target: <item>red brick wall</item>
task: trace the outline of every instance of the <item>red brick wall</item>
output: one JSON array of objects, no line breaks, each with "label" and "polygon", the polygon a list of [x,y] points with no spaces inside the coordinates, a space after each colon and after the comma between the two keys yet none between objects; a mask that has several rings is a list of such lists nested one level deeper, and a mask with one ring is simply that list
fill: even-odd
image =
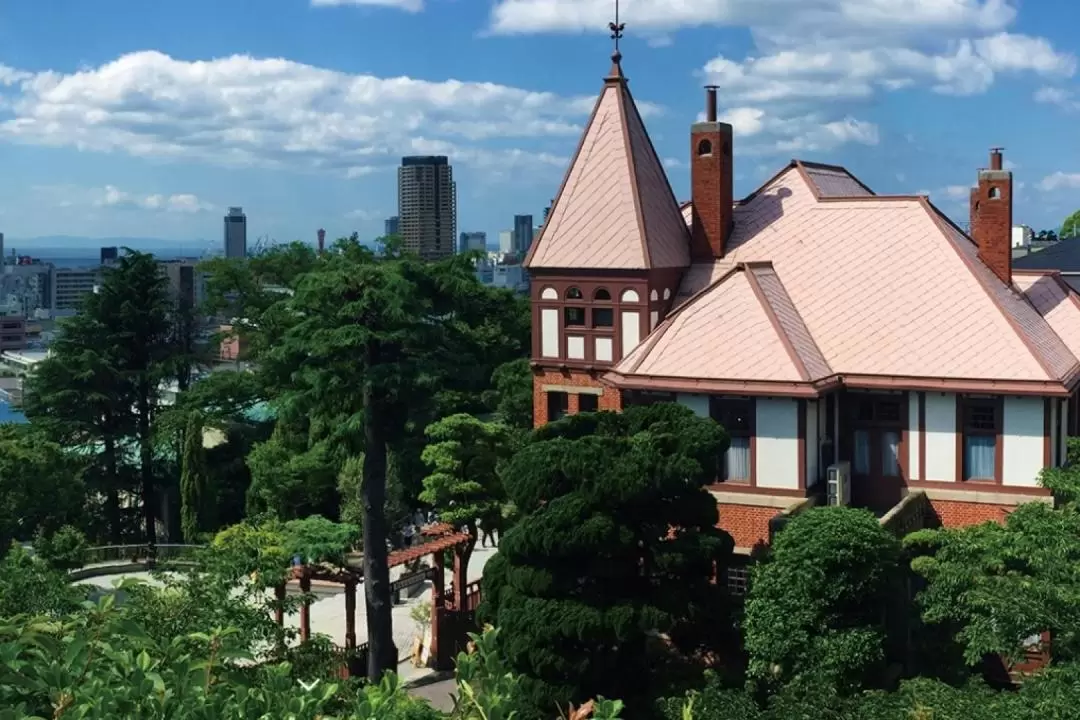
[{"label": "red brick wall", "polygon": [[[1012,181],[1010,172],[1002,170],[980,171],[977,189],[972,189],[971,204],[971,224],[970,233],[979,248],[979,257],[1005,284],[1011,284],[1011,231],[1013,220]],[[991,198],[991,190],[999,193],[997,198]]]},{"label": "red brick wall", "polygon": [[[704,123],[695,127],[691,134],[691,196],[692,200],[691,247],[693,257],[699,261],[723,256],[733,217],[732,127],[725,123]],[[698,151],[703,140],[710,144],[711,152],[701,156]]]},{"label": "red brick wall", "polygon": [[[534,426],[538,427],[548,422],[546,392],[542,389],[546,385],[556,385],[580,387],[602,388],[603,392],[598,401],[598,410],[617,411],[622,410],[621,391],[602,384],[597,377],[589,373],[575,370],[544,370],[534,373],[533,405],[534,411]],[[578,413],[578,394],[570,393],[568,400],[568,414]]]},{"label": "red brick wall", "polygon": [[768,544],[769,534],[769,520],[779,512],[778,508],[718,503],[719,520],[718,527],[727,532],[733,537],[737,547],[751,548],[760,543]]},{"label": "red brick wall", "polygon": [[1005,518],[1014,508],[1010,506],[995,505],[982,503],[936,500],[932,500],[931,505],[935,513],[940,520],[943,527],[950,528],[963,527],[982,523],[988,521],[1003,522]]}]

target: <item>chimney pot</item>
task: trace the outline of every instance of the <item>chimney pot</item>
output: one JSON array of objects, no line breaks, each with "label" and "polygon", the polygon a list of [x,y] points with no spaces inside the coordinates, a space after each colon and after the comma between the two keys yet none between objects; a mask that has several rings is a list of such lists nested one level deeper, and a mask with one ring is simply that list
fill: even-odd
[{"label": "chimney pot", "polygon": [[711,85],[706,87],[706,122],[717,122],[717,86]]}]

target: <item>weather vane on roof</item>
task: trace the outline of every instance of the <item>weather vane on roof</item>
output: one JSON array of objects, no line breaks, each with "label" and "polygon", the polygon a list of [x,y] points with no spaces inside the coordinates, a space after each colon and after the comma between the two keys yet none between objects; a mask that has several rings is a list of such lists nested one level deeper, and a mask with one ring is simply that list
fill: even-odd
[{"label": "weather vane on roof", "polygon": [[623,36],[623,32],[625,28],[625,23],[621,23],[619,17],[619,0],[615,0],[615,21],[608,24],[611,31],[611,37],[614,42],[614,50],[613,59],[617,60],[622,57],[619,47],[619,41]]}]

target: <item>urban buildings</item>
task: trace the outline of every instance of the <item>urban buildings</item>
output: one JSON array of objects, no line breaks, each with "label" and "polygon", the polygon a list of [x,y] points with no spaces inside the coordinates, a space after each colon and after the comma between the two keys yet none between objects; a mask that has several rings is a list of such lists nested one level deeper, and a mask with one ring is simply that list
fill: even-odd
[{"label": "urban buildings", "polygon": [[477,251],[486,252],[487,237],[486,232],[462,232],[460,236],[459,245],[459,252],[463,252]]},{"label": "urban buildings", "polygon": [[386,219],[384,222],[384,236],[387,237],[398,235],[400,230],[400,217],[396,215]]},{"label": "urban buildings", "polygon": [[114,246],[112,247],[104,247],[100,248],[100,264],[104,266],[115,262],[119,256],[119,249]]},{"label": "urban buildings", "polygon": [[26,317],[19,315],[0,315],[0,351],[16,351],[25,349],[27,344],[26,329]]},{"label": "urban buildings", "polygon": [[514,234],[512,230],[504,230],[499,232],[499,243],[498,252],[502,255],[508,255],[513,253],[514,245]]},{"label": "urban buildings", "polygon": [[241,258],[246,257],[247,249],[247,230],[246,217],[241,207],[230,207],[227,214],[224,218],[224,249],[226,258]]},{"label": "urban buildings", "polygon": [[517,256],[519,263],[525,256],[531,247],[533,240],[534,228],[532,215],[515,215],[512,245],[512,252]]},{"label": "urban buildings", "polygon": [[716,90],[708,89],[704,118],[689,128],[691,201],[678,204],[629,90],[617,53],[580,143],[551,211],[524,264],[532,278],[535,421],[538,425],[565,414],[661,401],[677,402],[724,425],[732,439],[709,490],[718,503],[719,523],[744,555],[768,541],[778,513],[818,502],[863,506],[883,517],[915,507],[914,522],[952,527],[1000,519],[1022,502],[1053,502],[1049,491],[1039,485],[1039,472],[1066,461],[1066,438],[1076,433],[1080,411],[1080,300],[1056,272],[1012,270],[1012,176],[995,150],[972,191],[970,236],[922,196],[878,196],[844,167],[793,160],[742,201],[733,199],[733,129],[717,119]]},{"label": "urban buildings", "polygon": [[53,292],[51,309],[55,312],[73,312],[79,309],[83,296],[93,292],[100,279],[100,267],[67,268],[59,268],[49,265]]},{"label": "urban buildings", "polygon": [[190,258],[163,260],[158,263],[168,280],[170,293],[173,298],[189,307],[198,307],[205,299],[205,275],[197,270],[198,260]]},{"label": "urban buildings", "polygon": [[399,234],[405,249],[417,254],[423,259],[434,260],[453,254],[455,250],[456,230],[456,186],[453,180],[452,167],[445,156],[412,156],[403,158],[398,173]]}]

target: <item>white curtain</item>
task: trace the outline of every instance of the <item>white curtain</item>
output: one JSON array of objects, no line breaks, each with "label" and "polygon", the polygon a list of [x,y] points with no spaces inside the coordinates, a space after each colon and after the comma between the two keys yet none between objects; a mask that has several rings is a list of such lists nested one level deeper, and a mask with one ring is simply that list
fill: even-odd
[{"label": "white curtain", "polygon": [[900,434],[895,431],[887,431],[882,434],[883,441],[882,448],[882,475],[888,477],[896,477],[900,475],[899,456]]},{"label": "white curtain", "polygon": [[725,457],[725,480],[748,480],[750,476],[750,437],[732,437],[730,445]]},{"label": "white curtain", "polygon": [[992,435],[969,435],[965,437],[964,454],[964,480],[977,479],[991,479],[995,478],[996,437]]},{"label": "white curtain", "polygon": [[865,430],[856,430],[854,433],[854,466],[852,470],[855,474],[866,475],[870,474],[871,457],[869,432]]}]

